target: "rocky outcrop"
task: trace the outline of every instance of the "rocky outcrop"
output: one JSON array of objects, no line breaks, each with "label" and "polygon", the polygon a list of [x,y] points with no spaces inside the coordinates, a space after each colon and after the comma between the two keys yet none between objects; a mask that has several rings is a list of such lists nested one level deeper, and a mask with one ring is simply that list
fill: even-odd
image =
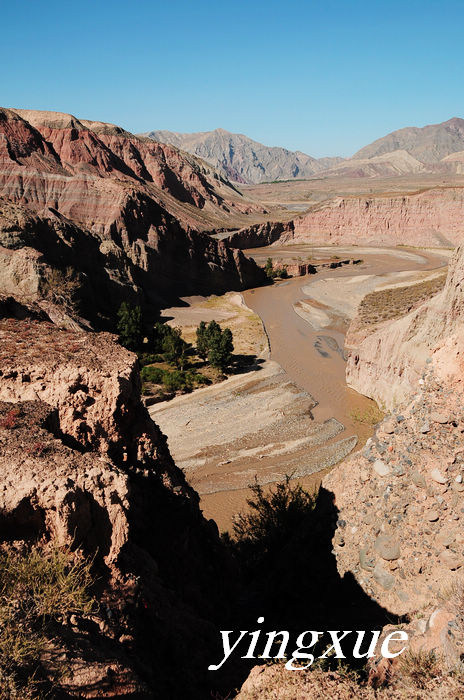
[{"label": "rocky outcrop", "polygon": [[450,262],[447,280],[443,289],[428,302],[422,304],[402,318],[381,323],[366,337],[348,332],[346,342],[349,353],[347,368],[347,383],[361,393],[372,398],[389,409],[411,398],[420,387],[419,383],[424,365],[429,362],[439,377],[451,385],[459,379],[463,372],[464,312],[464,248],[456,250]]},{"label": "rocky outcrop", "polygon": [[100,324],[112,316],[123,298],[156,308],[180,295],[217,292],[259,285],[265,278],[254,262],[201,232],[235,212],[241,216],[259,207],[243,200],[238,192],[206,165],[172,147],[137,138],[112,125],[79,121],[69,114],[0,110],[1,153],[0,198],[0,256],[2,263],[0,292],[35,299],[40,297],[45,267],[70,268],[79,280],[83,314]]},{"label": "rocky outcrop", "polygon": [[[70,697],[206,697],[212,680],[205,677],[208,660],[218,653],[215,648],[219,635],[216,625],[227,619],[233,576],[231,565],[220,544],[215,526],[202,518],[196,495],[172,461],[164,438],[140,402],[140,383],[136,357],[114,343],[111,335],[59,330],[50,323],[25,317],[0,320],[1,353],[0,396],[0,539],[4,546],[53,543],[80,549],[84,555],[94,558],[93,573],[98,582],[96,593],[100,603],[98,612],[89,618],[73,618],[56,636],[64,658],[69,658],[69,670],[61,685]],[[176,673],[182,648],[188,651],[182,660],[182,674]]]},{"label": "rocky outcrop", "polygon": [[267,246],[275,242],[293,238],[294,232],[294,225],[291,220],[290,222],[266,222],[262,224],[258,224],[245,228],[233,233],[223,240],[232,248],[244,249]]},{"label": "rocky outcrop", "polygon": [[463,387],[462,379],[450,392],[432,371],[425,371],[419,392],[411,403],[382,422],[361,453],[353,455],[324,478],[324,486],[335,495],[335,504],[338,510],[338,526],[333,542],[340,575],[349,570],[368,594],[393,613],[406,614],[436,604],[444,587],[460,580],[464,565],[462,528],[461,524],[464,501],[464,415],[462,411]]}]

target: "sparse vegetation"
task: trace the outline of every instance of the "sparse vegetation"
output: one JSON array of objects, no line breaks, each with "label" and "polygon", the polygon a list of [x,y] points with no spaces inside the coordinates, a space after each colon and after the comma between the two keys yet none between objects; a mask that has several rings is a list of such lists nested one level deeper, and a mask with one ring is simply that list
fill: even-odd
[{"label": "sparse vegetation", "polygon": [[[227,328],[223,329],[213,320],[207,325],[203,320],[196,329],[196,349],[183,339],[181,330],[159,322],[155,324],[151,345],[154,353],[139,352],[139,358],[142,365],[143,395],[148,396],[155,396],[158,401],[172,397],[172,394],[179,392],[189,392],[197,388],[221,377],[218,372],[223,373],[230,364],[234,347],[232,332]],[[177,369],[171,370],[169,364]]]},{"label": "sparse vegetation", "polygon": [[[43,671],[43,659],[45,652],[50,655],[54,636],[53,625],[57,623],[64,624],[70,614],[90,615],[96,606],[88,591],[92,583],[90,563],[69,551],[56,548],[46,553],[35,547],[29,553],[0,552],[0,685],[3,698],[14,698],[25,700],[49,695],[57,678],[51,680]],[[65,671],[60,663],[60,675]]]},{"label": "sparse vegetation", "polygon": [[278,267],[274,268],[273,260],[269,257],[266,262],[264,268],[266,275],[269,279],[273,279],[278,278],[285,279],[289,277],[286,266]]},{"label": "sparse vegetation", "polygon": [[286,475],[284,482],[278,483],[265,492],[262,486],[256,481],[250,487],[253,495],[247,499],[248,510],[238,515],[234,523],[232,537],[227,534],[223,534],[223,540],[231,546],[234,552],[246,569],[254,569],[264,559],[274,555],[288,542],[289,538],[300,530],[315,507],[316,496],[308,492],[298,483],[292,485],[290,476]]},{"label": "sparse vegetation", "polygon": [[443,288],[446,278],[446,272],[428,280],[411,285],[375,291],[366,295],[361,302],[359,308],[359,318],[362,326],[370,326],[385,321],[401,317],[436,294]]},{"label": "sparse vegetation", "polygon": [[20,413],[18,409],[11,409],[0,421],[0,428],[8,429],[9,430],[13,429],[17,426]]},{"label": "sparse vegetation", "polygon": [[400,659],[400,672],[404,679],[407,679],[412,686],[417,689],[424,690],[432,679],[440,675],[440,665],[436,654],[432,651],[425,651],[419,650],[415,652],[408,650],[404,654]]},{"label": "sparse vegetation", "polygon": [[163,385],[166,390],[171,391],[183,391],[188,392],[193,390],[197,386],[209,383],[209,380],[203,375],[192,370],[175,370],[173,371],[154,366],[144,366],[141,371],[142,380],[146,383],[150,383],[158,385]]},{"label": "sparse vegetation", "polygon": [[375,425],[381,421],[384,417],[384,413],[376,405],[372,405],[367,408],[362,410],[360,409],[352,409],[349,413],[350,417],[355,421],[364,424],[371,425]]}]

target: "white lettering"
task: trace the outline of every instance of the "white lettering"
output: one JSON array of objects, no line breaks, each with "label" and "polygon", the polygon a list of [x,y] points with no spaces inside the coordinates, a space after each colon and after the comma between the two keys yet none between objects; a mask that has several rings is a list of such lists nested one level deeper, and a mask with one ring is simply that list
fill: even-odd
[{"label": "white lettering", "polygon": [[[394,658],[400,655],[406,648],[406,646],[402,648],[399,652],[395,653],[390,653],[388,646],[390,641],[408,641],[408,634],[404,631],[394,631],[387,636],[384,640],[381,647],[381,655],[386,658]],[[399,636],[394,637],[398,634]]]},{"label": "white lettering", "polygon": [[[250,632],[251,640],[250,645],[247,654],[240,658],[249,658],[253,659],[254,657],[255,650],[261,630],[257,630],[251,633]],[[257,621],[258,623],[262,623],[264,621],[264,617],[259,617]]]},{"label": "white lettering", "polygon": [[335,631],[328,631],[328,633],[331,637],[332,641],[332,645],[318,658],[327,658],[328,653],[333,649],[335,650],[335,658],[345,658],[342,650],[340,644],[341,640],[351,633],[351,631],[343,631],[343,633],[337,630]]},{"label": "white lettering", "polygon": [[[289,632],[284,630],[279,632],[275,631],[270,632],[267,634],[268,638],[264,651],[261,658],[284,658],[287,645],[288,645],[290,634],[289,636]],[[276,636],[282,636],[282,640],[280,644],[279,653],[275,654],[271,657],[271,650]]]},{"label": "white lettering", "polygon": [[[304,670],[310,666],[314,660],[313,654],[306,653],[302,650],[309,649],[317,643],[318,639],[322,632],[312,631],[306,631],[299,635],[296,643],[298,648],[296,650],[293,654],[291,659],[284,665],[287,670]],[[294,666],[293,662],[300,659],[308,659],[308,663],[303,666]],[[306,634],[311,634],[311,641],[309,645],[304,645],[304,639]]]},{"label": "white lettering", "polygon": [[233,646],[230,647],[229,639],[229,635],[233,633],[233,631],[221,631],[222,640],[224,653],[224,657],[220,664],[216,665],[209,665],[208,670],[214,671],[220,669],[223,664],[229,657],[243,638],[248,632],[246,631],[240,631],[240,636]]},{"label": "white lettering", "polygon": [[367,652],[363,654],[360,654],[360,648],[364,640],[365,631],[357,631],[358,637],[353,650],[353,658],[361,658],[365,657],[369,658],[373,657],[375,653],[375,649],[380,635],[380,631],[373,631],[371,643]]}]

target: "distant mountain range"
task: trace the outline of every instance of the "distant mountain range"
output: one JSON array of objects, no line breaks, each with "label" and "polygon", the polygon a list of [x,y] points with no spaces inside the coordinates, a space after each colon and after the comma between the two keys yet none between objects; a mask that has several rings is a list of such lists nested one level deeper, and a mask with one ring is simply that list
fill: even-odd
[{"label": "distant mountain range", "polygon": [[234,134],[219,128],[213,131],[185,134],[168,131],[153,131],[143,134],[156,141],[173,145],[183,150],[200,157],[216,167],[231,180],[241,183],[257,183],[278,180],[286,180],[295,178],[304,179],[328,169],[342,161],[342,158],[326,158],[316,159],[299,151],[293,152],[280,147],[269,147],[255,141],[242,134]]},{"label": "distant mountain range", "polygon": [[269,147],[255,141],[242,134],[236,134],[220,129],[212,131],[187,134],[165,131],[151,131],[142,135],[162,143],[168,143],[182,150],[200,157],[221,171],[228,179],[241,183],[258,183],[279,180],[306,179],[322,173],[324,177],[336,176],[357,177],[367,177],[405,175],[415,173],[453,173],[464,174],[464,119],[453,118],[443,123],[421,127],[407,127],[393,132],[360,149],[352,158],[314,158],[299,151],[294,152],[280,147]]}]

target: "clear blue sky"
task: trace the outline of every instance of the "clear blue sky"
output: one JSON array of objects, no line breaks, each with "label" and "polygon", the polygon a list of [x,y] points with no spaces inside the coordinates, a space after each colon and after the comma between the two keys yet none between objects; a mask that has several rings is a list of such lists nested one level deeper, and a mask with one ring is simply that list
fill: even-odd
[{"label": "clear blue sky", "polygon": [[460,0],[257,0],[225,2],[220,0],[108,1],[98,0],[65,2],[29,0],[20,6],[3,2],[1,13],[0,71],[1,105],[70,112],[80,117],[115,122],[134,132],[160,128],[181,131],[202,131],[220,127],[247,135],[268,145],[280,145],[314,155],[350,155],[362,146],[398,127],[440,122],[454,116],[464,117],[464,2]]}]

